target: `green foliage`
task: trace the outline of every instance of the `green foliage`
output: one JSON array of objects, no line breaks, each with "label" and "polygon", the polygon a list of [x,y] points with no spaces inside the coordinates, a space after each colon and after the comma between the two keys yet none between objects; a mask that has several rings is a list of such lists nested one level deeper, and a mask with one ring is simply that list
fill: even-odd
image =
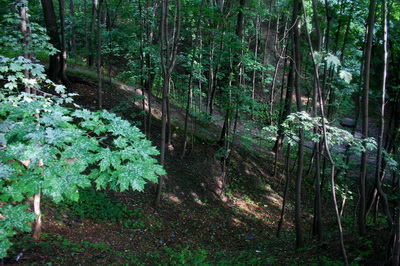
[{"label": "green foliage", "polygon": [[[296,144],[298,140],[298,133],[299,129],[304,129],[306,139],[315,143],[320,141],[323,136],[321,133],[312,133],[315,127],[319,128],[318,132],[322,132],[322,121],[321,117],[311,117],[308,113],[303,111],[303,112],[294,113],[290,114],[284,122],[280,125],[283,129],[284,133],[287,137],[287,141],[292,145]],[[351,147],[351,151],[357,154],[367,150],[376,150],[377,144],[374,138],[358,139],[354,137],[351,133],[346,130],[331,125],[325,120],[326,128],[326,138],[331,149],[336,145],[340,145],[349,144]],[[276,127],[267,127],[263,129],[276,136]]]},{"label": "green foliage", "polygon": [[234,252],[230,251],[218,251],[214,256],[214,263],[221,265],[270,265],[268,264],[274,265],[275,259],[267,252],[259,250],[255,250],[251,249],[252,250],[235,250]]},{"label": "green foliage", "polygon": [[[15,94],[14,90],[19,87],[19,80],[25,85],[22,74],[24,70],[37,71],[33,85],[35,89],[39,89],[42,83],[53,85],[50,81],[46,80],[42,68],[22,58],[14,59],[0,57],[0,73],[7,81],[0,96],[0,138],[2,149],[0,156],[0,171],[1,175],[0,190],[0,201],[7,203],[19,203],[32,196],[41,192],[57,202],[67,199],[74,201],[79,200],[79,188],[89,187],[94,180],[97,189],[108,188],[119,191],[130,189],[142,191],[147,181],[157,182],[159,176],[166,173],[153,156],[158,155],[157,151],[138,129],[116,115],[105,110],[94,112],[76,106],[72,108],[65,107],[63,104],[72,102],[72,98],[65,94],[63,86],[55,86],[56,92],[62,95],[58,97],[47,94],[43,96],[24,94]],[[6,242],[8,236],[14,234],[13,226],[9,226],[11,218],[14,226],[23,231],[28,228],[22,223],[17,223],[13,217],[19,217],[18,221],[29,220],[32,216],[17,216],[22,214],[22,208],[17,206],[9,211],[2,211],[4,218],[0,224],[5,236],[2,240],[3,254],[9,246]]]},{"label": "green foliage", "polygon": [[[46,78],[43,65],[36,64],[29,60],[24,58],[21,56],[16,59],[7,57],[0,55],[0,78],[4,83],[2,91],[7,90],[9,91],[16,90],[22,85],[30,88],[37,89],[41,87],[40,83],[44,81]],[[32,78],[25,78],[23,70],[28,70]],[[0,93],[0,99],[4,97]]]},{"label": "green foliage", "polygon": [[[0,54],[18,55],[22,53],[24,49],[21,41],[23,37],[20,30],[21,26],[21,19],[19,14],[15,13],[8,14],[8,13],[0,17],[0,27],[2,30],[0,37]],[[47,34],[45,28],[41,27],[38,23],[30,22],[29,26],[31,30],[31,33],[29,37],[28,47],[26,47],[26,52],[33,52],[37,53],[44,52],[48,54],[54,54],[57,50],[48,42],[50,38]]]},{"label": "green foliage", "polygon": [[171,248],[167,247],[164,248],[165,255],[163,260],[163,264],[168,265],[209,265],[209,264],[205,262],[208,253],[206,250],[202,249],[192,250],[189,246],[183,247],[179,245],[178,244],[175,248]]},{"label": "green foliage", "polygon": [[113,222],[119,221],[123,219],[128,218],[133,216],[133,212],[129,210],[127,206],[122,204],[116,200],[113,200],[106,194],[89,187],[90,188],[79,189],[79,200],[77,201],[66,200],[59,203],[58,206],[61,209],[65,211],[70,215],[75,217],[79,217],[82,219],[88,218],[101,221],[102,220],[107,220]]},{"label": "green foliage", "polygon": [[0,218],[0,257],[4,257],[7,255],[7,251],[12,245],[8,238],[17,233],[13,228],[17,228],[24,232],[30,231],[30,226],[25,222],[32,222],[36,216],[34,213],[24,211],[29,207],[25,204],[21,204],[16,206],[10,205],[12,204],[8,204],[0,209],[0,213],[4,218]]}]

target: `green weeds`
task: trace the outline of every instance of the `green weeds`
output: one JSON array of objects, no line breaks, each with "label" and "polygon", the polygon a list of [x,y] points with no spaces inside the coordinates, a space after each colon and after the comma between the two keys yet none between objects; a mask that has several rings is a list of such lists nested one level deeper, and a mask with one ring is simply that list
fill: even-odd
[{"label": "green weeds", "polygon": [[103,192],[97,191],[93,188],[86,188],[84,189],[80,189],[79,195],[79,199],[77,202],[73,201],[63,201],[57,205],[59,210],[63,212],[67,212],[71,216],[78,217],[82,219],[88,218],[99,221],[104,220],[113,222],[120,221],[126,218],[130,218],[138,215],[138,211],[133,211],[129,210],[127,206],[122,204],[119,202],[111,199],[107,194]]}]

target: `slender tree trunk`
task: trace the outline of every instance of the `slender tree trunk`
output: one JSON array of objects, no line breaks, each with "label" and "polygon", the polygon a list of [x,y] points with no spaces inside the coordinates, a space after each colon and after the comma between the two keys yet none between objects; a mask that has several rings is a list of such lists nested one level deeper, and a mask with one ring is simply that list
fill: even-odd
[{"label": "slender tree trunk", "polygon": [[101,69],[102,67],[102,52],[101,54],[102,48],[101,27],[101,19],[102,6],[103,0],[99,0],[97,3],[96,9],[97,13],[97,57],[96,66],[97,70],[98,86],[98,105],[99,109],[103,109],[103,92],[102,73]]},{"label": "slender tree trunk", "polygon": [[184,134],[183,139],[184,139],[182,152],[181,157],[182,158],[185,156],[187,144],[188,124],[189,117],[191,104],[193,96],[193,91],[194,69],[194,65],[195,59],[197,62],[197,48],[199,45],[199,40],[200,24],[203,11],[204,2],[206,1],[202,0],[198,19],[196,23],[196,27],[195,40],[192,40],[192,44],[194,48],[192,52],[192,56],[191,60],[189,80],[189,86],[187,100],[186,112],[185,116],[184,129]]},{"label": "slender tree trunk", "polygon": [[284,192],[284,194],[282,206],[280,219],[278,225],[277,234],[277,238],[279,238],[282,230],[282,228],[284,221],[285,209],[288,196],[288,189],[291,181],[290,168],[290,158],[291,148],[290,143],[287,148],[286,161],[286,166],[285,170],[286,180]]},{"label": "slender tree trunk", "polygon": [[[29,36],[31,31],[29,26],[30,24],[29,17],[27,12],[28,8],[28,1],[26,0],[20,0],[20,4],[21,4],[20,8],[21,26],[21,30],[23,37],[22,41],[24,54],[24,58],[30,60],[32,59],[32,53],[30,50]],[[24,74],[25,78],[29,79],[30,77],[29,70],[25,69]],[[32,93],[31,89],[29,86],[25,86],[25,92],[28,93]]]},{"label": "slender tree trunk", "polygon": [[[142,2],[138,0],[139,18],[140,16],[139,23],[139,46],[140,68],[140,88],[142,92],[142,97],[143,97],[142,101],[143,117],[143,124],[144,132],[148,132],[147,125],[146,104],[145,82],[145,63],[144,42],[144,37],[143,35],[145,22],[143,13]],[[150,112],[149,115],[151,115]]]},{"label": "slender tree trunk", "polygon": [[[261,26],[260,16],[257,16],[255,26],[255,38],[254,57],[254,61],[257,61],[258,55],[258,54],[259,34]],[[257,73],[256,69],[254,69],[252,75],[252,88],[251,97],[253,101],[255,101],[255,97],[256,81],[256,73]],[[251,118],[254,119],[254,108],[252,108],[251,113]]]},{"label": "slender tree trunk", "polygon": [[[284,111],[281,117],[280,118],[279,124],[281,124],[287,117],[290,113],[291,111],[293,98],[294,84],[295,67],[293,61],[294,60],[290,60],[288,78],[287,77],[287,82],[285,100]],[[277,155],[281,150],[284,137],[282,126],[278,128],[277,137],[273,150]],[[292,53],[293,55],[293,50]]]},{"label": "slender tree trunk", "polygon": [[210,40],[210,44],[211,48],[209,58],[208,80],[207,100],[207,104],[206,108],[210,115],[212,115],[212,94],[214,82],[214,66],[213,68],[214,60],[213,61],[214,53],[213,40]]},{"label": "slender tree trunk", "polygon": [[90,26],[90,35],[88,39],[88,65],[89,67],[93,66],[94,62],[94,38],[95,32],[96,16],[96,12],[99,0],[93,0],[92,3],[92,14]]},{"label": "slender tree trunk", "polygon": [[59,0],[59,9],[61,36],[60,67],[60,72],[59,74],[61,78],[62,83],[68,88],[71,89],[72,85],[67,76],[67,71],[66,73],[67,65],[67,56],[66,45],[67,43],[65,33],[65,7],[64,0]]},{"label": "slender tree trunk", "polygon": [[76,33],[75,16],[75,8],[74,1],[76,0],[70,0],[70,6],[69,4],[71,19],[71,45],[74,57],[76,58],[77,54],[76,41]]},{"label": "slender tree trunk", "polygon": [[[303,171],[304,155],[304,129],[300,129],[298,135],[299,139],[298,144],[298,148],[297,169],[295,187],[295,217],[296,239],[296,247],[301,249],[304,245],[301,213],[302,215],[301,191]],[[299,17],[300,11],[300,0],[294,0],[293,5],[293,38],[294,46],[293,44],[294,54],[295,78],[295,87],[297,110],[298,112],[302,112],[303,108],[302,102],[302,98],[300,86],[300,74],[301,68],[300,61],[301,63],[300,55],[301,51],[300,42],[300,21]]]},{"label": "slender tree trunk", "polygon": [[394,231],[394,235],[392,244],[391,249],[391,256],[390,254],[391,260],[391,265],[396,266],[400,265],[400,201],[398,201],[399,203],[397,207],[397,210],[395,218]]},{"label": "slender tree trunk", "polygon": [[[167,109],[169,93],[169,89],[171,74],[175,65],[176,61],[178,41],[180,36],[181,10],[181,4],[180,0],[177,0],[177,4],[176,29],[174,36],[173,42],[171,45],[168,39],[168,20],[169,0],[162,0],[162,8],[160,24],[161,36],[160,34],[161,40],[160,44],[161,52],[161,66],[164,78],[163,88],[162,103],[162,123],[161,138],[160,159],[160,163],[163,167],[165,164],[165,154],[167,137],[166,133],[167,123]],[[164,176],[160,176],[157,191],[155,202],[155,208],[159,208],[158,207],[161,201],[161,197],[164,180]]]},{"label": "slender tree trunk", "polygon": [[[348,265],[348,261],[345,247],[344,242],[343,230],[339,213],[338,205],[336,196],[335,173],[335,163],[331,155],[329,148],[325,118],[324,102],[323,100],[321,87],[319,81],[319,74],[318,65],[316,62],[314,55],[314,51],[312,46],[311,37],[307,31],[307,36],[310,49],[310,53],[312,58],[314,74],[315,78],[315,87],[316,85],[319,101],[320,108],[322,127],[322,133],[324,148],[328,159],[331,165],[331,171],[330,175],[331,179],[331,190],[336,217],[338,225],[339,233],[339,240],[344,262],[346,266]],[[307,20],[306,13],[304,13],[304,19],[307,29]],[[304,0],[302,0],[303,11],[305,9]]]},{"label": "slender tree trunk", "polygon": [[[152,90],[155,73],[154,75],[154,67],[152,62],[152,58],[149,52],[148,54],[147,52],[146,57],[147,73],[146,88],[148,100],[148,118],[147,127],[148,131],[146,133],[147,138],[150,139],[151,134],[152,118]],[[154,40],[154,32],[152,26],[147,24],[147,29],[146,27],[147,35],[147,42],[150,47],[153,44]],[[152,13],[151,14],[151,20],[155,20],[156,12],[157,8],[154,8]],[[150,8],[150,4],[149,0],[147,0],[147,10],[151,9]]]},{"label": "slender tree trunk", "polygon": [[[321,147],[320,142],[316,142],[314,145],[315,150],[313,154],[315,157],[315,194],[314,209],[313,232],[313,236],[317,238],[318,242],[322,240],[322,223],[321,192]],[[317,43],[315,50],[319,53],[321,52],[322,44],[322,37],[320,25],[318,15],[318,10],[316,0],[312,0],[313,12],[313,20],[315,28]],[[314,117],[318,117],[318,107],[319,91],[318,93],[319,80],[317,80],[318,76],[316,74],[314,77],[313,110]],[[314,126],[314,134],[320,134],[319,126]],[[311,53],[313,49],[311,46]]]},{"label": "slender tree trunk", "polygon": [[[88,20],[87,16],[84,16],[84,52],[85,56],[88,55],[89,48],[89,44],[88,29],[87,24]],[[87,0],[84,0],[83,3],[83,10],[84,14],[87,14]]]},{"label": "slender tree trunk", "polygon": [[33,208],[34,212],[37,216],[33,225],[33,238],[37,241],[41,240],[40,239],[42,229],[41,226],[41,211],[40,207],[41,203],[41,194],[39,190],[39,193],[35,194],[34,195],[33,204]]},{"label": "slender tree trunk", "polygon": [[388,34],[387,5],[386,0],[383,0],[382,13],[382,19],[383,23],[382,27],[383,31],[383,52],[384,56],[383,73],[383,79],[381,96],[380,117],[379,131],[378,142],[377,157],[375,177],[375,185],[380,197],[381,197],[385,213],[389,224],[393,223],[392,217],[390,212],[387,198],[385,193],[383,190],[381,182],[381,171],[385,171],[381,168],[382,164],[383,150],[383,139],[385,124],[385,115],[386,93],[386,84],[388,69]]},{"label": "slender tree trunk", "polygon": [[[376,0],[370,0],[369,13],[368,19],[366,41],[365,48],[363,80],[363,91],[362,114],[362,132],[363,138],[368,138],[369,124],[369,87],[370,75],[371,59],[371,55],[373,40],[374,30],[375,16],[376,4]],[[367,169],[367,151],[362,152],[359,185],[360,195],[360,199],[358,219],[358,226],[359,234],[362,236],[366,234],[366,191]]]}]

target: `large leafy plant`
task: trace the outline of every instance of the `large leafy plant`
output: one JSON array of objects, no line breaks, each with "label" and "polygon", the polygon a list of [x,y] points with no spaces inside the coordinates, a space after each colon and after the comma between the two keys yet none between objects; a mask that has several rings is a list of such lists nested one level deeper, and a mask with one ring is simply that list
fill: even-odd
[{"label": "large leafy plant", "polygon": [[4,257],[11,244],[8,238],[16,233],[15,227],[22,231],[29,231],[30,227],[25,223],[36,218],[33,213],[25,212],[28,206],[21,204],[34,195],[41,193],[50,197],[57,203],[65,199],[79,200],[78,187],[89,187],[94,182],[97,188],[108,188],[119,191],[130,189],[142,191],[147,181],[157,182],[158,175],[166,174],[154,157],[158,152],[138,129],[116,115],[105,110],[93,112],[74,105],[72,99],[65,94],[62,86],[56,86],[59,96],[48,94],[41,96],[14,92],[18,87],[30,85],[37,91],[41,88],[41,84],[52,85],[50,81],[46,80],[43,73],[30,73],[33,78],[31,82],[27,84],[20,72],[25,71],[33,72],[43,70],[39,66],[27,61],[2,57],[0,61],[0,83],[3,88],[0,94],[0,209],[0,257]]}]

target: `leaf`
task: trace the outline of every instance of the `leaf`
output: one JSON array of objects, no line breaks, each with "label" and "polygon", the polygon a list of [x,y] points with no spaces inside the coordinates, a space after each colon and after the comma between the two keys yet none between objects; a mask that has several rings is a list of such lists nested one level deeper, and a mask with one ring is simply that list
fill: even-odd
[{"label": "leaf", "polygon": [[9,204],[4,207],[0,208],[0,212],[4,217],[5,218],[0,221],[0,227],[5,229],[7,230],[11,229],[14,227],[18,228],[20,230],[25,232],[29,232],[32,228],[25,222],[31,222],[36,218],[36,214],[35,214],[31,212],[25,212],[28,208],[28,204],[21,204],[14,206],[10,204]]},{"label": "leaf", "polygon": [[10,65],[10,70],[16,72],[22,71],[24,68],[22,65],[15,62],[12,62]]},{"label": "leaf", "polygon": [[105,171],[112,166],[116,169],[118,169],[120,165],[121,162],[119,154],[117,152],[113,152],[108,148],[101,150],[98,154],[99,160],[101,157],[101,160],[99,164],[100,168],[100,171]]},{"label": "leaf", "polygon": [[323,55],[317,52],[314,52],[315,63],[318,64],[322,63],[323,59]]},{"label": "leaf", "polygon": [[12,245],[12,243],[6,238],[10,235],[7,235],[7,231],[6,233],[5,230],[0,228],[0,257],[4,258],[5,257],[7,256],[7,251]]},{"label": "leaf", "polygon": [[342,79],[347,83],[349,84],[351,82],[352,78],[352,74],[349,72],[345,70],[341,70],[339,75],[341,79]]},{"label": "leaf", "polygon": [[54,88],[57,93],[62,94],[60,93],[65,93],[66,91],[66,89],[64,85],[56,85],[55,88]]},{"label": "leaf", "polygon": [[95,114],[87,109],[78,110],[80,109],[76,110],[76,111],[72,113],[72,116],[74,116],[79,118],[83,118],[85,120],[93,119],[94,115]]},{"label": "leaf", "polygon": [[15,171],[15,169],[8,165],[1,163],[0,164],[0,178],[9,178]]},{"label": "leaf", "polygon": [[28,207],[27,203],[14,206],[9,204],[4,207],[0,209],[0,214],[2,214],[0,221],[0,257],[6,257],[7,253],[7,250],[11,247],[12,243],[7,239],[12,236],[17,232],[13,229],[18,228],[19,230],[27,232],[31,230],[31,227],[26,222],[32,222],[36,217],[35,213],[29,212],[24,212]]},{"label": "leaf", "polygon": [[325,59],[328,65],[328,66],[332,66],[336,69],[337,67],[341,65],[339,58],[336,56],[331,54],[327,56],[326,55]]},{"label": "leaf", "polygon": [[113,141],[117,149],[118,148],[124,148],[128,146],[128,143],[125,138],[124,138],[120,136],[118,138]]}]

